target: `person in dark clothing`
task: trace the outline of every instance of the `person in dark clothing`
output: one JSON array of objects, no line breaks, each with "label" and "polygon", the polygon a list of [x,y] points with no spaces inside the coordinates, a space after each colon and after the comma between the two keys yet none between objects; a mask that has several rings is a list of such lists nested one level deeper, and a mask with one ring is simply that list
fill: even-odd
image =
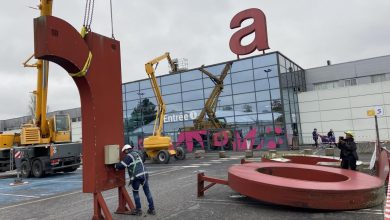
[{"label": "person in dark clothing", "polygon": [[342,159],[341,164],[341,168],[346,169],[356,170],[356,163],[358,159],[356,143],[354,141],[353,134],[351,131],[347,131],[346,133],[345,131],[346,137],[347,138],[340,137],[338,145],[337,145],[340,150],[340,158]]},{"label": "person in dark clothing", "polygon": [[131,215],[138,215],[138,216],[142,215],[141,204],[139,194],[139,188],[141,184],[142,186],[148,202],[149,208],[147,211],[148,214],[154,215],[156,214],[155,210],[152,196],[149,188],[148,179],[148,173],[145,168],[141,156],[138,152],[134,151],[130,145],[126,145],[121,149],[126,155],[124,159],[119,163],[115,164],[115,169],[123,169],[127,168],[130,179],[129,185],[131,185],[133,189],[133,195],[135,203],[136,209],[132,210]]},{"label": "person in dark clothing", "polygon": [[315,127],[312,133],[312,137],[315,143],[315,146],[317,149],[318,145],[318,141],[319,133],[318,135],[317,130]]},{"label": "person in dark clothing", "polygon": [[327,135],[330,148],[331,147],[333,143],[336,147],[335,141],[336,143],[335,138],[335,136],[333,131],[331,128]]}]

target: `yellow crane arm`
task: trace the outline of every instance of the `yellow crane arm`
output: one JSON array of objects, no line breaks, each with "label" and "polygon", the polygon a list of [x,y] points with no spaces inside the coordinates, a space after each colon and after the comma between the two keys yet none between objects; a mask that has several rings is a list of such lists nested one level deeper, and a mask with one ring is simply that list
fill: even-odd
[{"label": "yellow crane arm", "polygon": [[145,64],[145,69],[148,76],[150,80],[152,88],[156,98],[158,108],[154,125],[153,134],[153,136],[160,136],[162,131],[163,125],[163,119],[165,115],[166,109],[166,107],[162,97],[160,89],[155,76],[155,69],[154,65],[159,63],[162,59],[167,59],[171,69],[174,73],[177,69],[177,66],[173,63],[169,53],[168,52],[152,60]]},{"label": "yellow crane arm", "polygon": [[194,127],[197,129],[202,129],[202,123],[205,119],[205,115],[207,114],[209,120],[213,125],[216,128],[221,128],[222,126],[221,124],[216,117],[215,114],[218,99],[223,89],[223,82],[229,71],[232,65],[232,63],[227,63],[221,73],[220,77],[217,77],[203,68],[203,65],[200,69],[201,72],[210,77],[210,79],[214,82],[215,86],[206,102],[204,107],[197,118],[194,121]]},{"label": "yellow crane arm", "polygon": [[[37,126],[40,127],[42,137],[47,137],[45,136],[51,135],[49,133],[47,121],[46,117],[47,111],[47,102],[48,84],[49,62],[39,59],[38,58],[36,66],[38,73],[37,79],[36,102],[35,117]],[[43,16],[52,15],[52,6],[53,0],[40,0],[40,4],[39,7],[40,11],[40,15]]]}]

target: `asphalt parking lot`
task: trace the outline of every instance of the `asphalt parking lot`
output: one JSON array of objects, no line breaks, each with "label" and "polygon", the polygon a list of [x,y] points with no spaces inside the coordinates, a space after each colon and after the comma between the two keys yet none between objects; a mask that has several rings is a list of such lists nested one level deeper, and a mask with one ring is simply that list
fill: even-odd
[{"label": "asphalt parking lot", "polygon": [[[224,185],[217,185],[206,191],[204,197],[196,198],[196,181],[197,173],[202,171],[208,176],[227,179],[227,168],[234,164],[239,164],[243,153],[232,153],[229,158],[218,158],[218,154],[206,154],[205,158],[195,159],[191,154],[185,161],[173,161],[166,165],[147,163],[150,173],[150,186],[155,202],[157,216],[144,215],[140,217],[113,214],[117,207],[117,190],[104,191],[103,195],[114,219],[195,219],[199,220],[204,219],[336,219],[383,219],[383,207],[379,206],[368,209],[353,211],[323,211],[292,208],[263,203],[240,195]],[[40,179],[28,179],[29,184],[15,187],[8,186],[14,178],[0,178],[0,219],[91,219],[93,212],[93,199],[91,194],[84,194],[81,189],[82,183],[81,168],[74,173],[53,175]],[[146,212],[147,204],[142,191],[141,196],[143,211]],[[127,188],[130,195],[132,189]]]}]

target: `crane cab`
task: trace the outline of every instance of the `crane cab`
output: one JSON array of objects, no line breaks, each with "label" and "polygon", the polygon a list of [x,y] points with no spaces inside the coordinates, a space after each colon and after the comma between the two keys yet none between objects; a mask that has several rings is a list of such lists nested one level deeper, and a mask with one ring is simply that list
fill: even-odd
[{"label": "crane cab", "polygon": [[67,114],[64,114],[60,115],[55,115],[51,118],[49,120],[49,125],[51,136],[52,142],[57,143],[71,142],[71,127],[70,116]]}]

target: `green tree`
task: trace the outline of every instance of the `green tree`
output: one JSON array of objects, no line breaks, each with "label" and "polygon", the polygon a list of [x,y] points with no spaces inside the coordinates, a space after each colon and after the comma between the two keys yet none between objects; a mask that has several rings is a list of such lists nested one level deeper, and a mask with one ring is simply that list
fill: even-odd
[{"label": "green tree", "polygon": [[244,104],[243,107],[244,110],[242,111],[247,112],[252,112],[252,106],[248,104]]},{"label": "green tree", "polygon": [[134,130],[155,120],[156,115],[157,111],[156,109],[156,105],[147,98],[145,98],[134,108],[129,118],[126,119],[125,127],[126,131],[130,131],[128,132],[134,131]]}]

